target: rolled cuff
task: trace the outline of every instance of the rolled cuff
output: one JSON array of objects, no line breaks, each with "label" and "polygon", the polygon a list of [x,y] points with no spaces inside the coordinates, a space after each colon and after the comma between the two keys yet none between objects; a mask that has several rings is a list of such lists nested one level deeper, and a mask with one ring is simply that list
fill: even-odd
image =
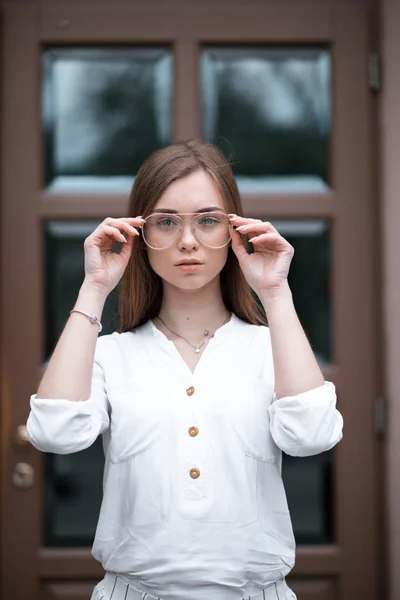
[{"label": "rolled cuff", "polygon": [[271,434],[278,447],[287,454],[294,456],[311,456],[330,449],[336,445],[343,437],[343,418],[336,408],[336,396],[335,387],[332,382],[325,382],[324,385],[294,396],[284,397],[274,401],[269,408]]},{"label": "rolled cuff", "polygon": [[27,422],[27,431],[31,442],[38,450],[59,454],[67,454],[76,452],[86,449],[95,441],[99,434],[103,433],[109,427],[109,418],[107,412],[100,409],[92,398],[77,402],[64,399],[39,399],[35,393],[30,399],[30,406],[31,410]]}]

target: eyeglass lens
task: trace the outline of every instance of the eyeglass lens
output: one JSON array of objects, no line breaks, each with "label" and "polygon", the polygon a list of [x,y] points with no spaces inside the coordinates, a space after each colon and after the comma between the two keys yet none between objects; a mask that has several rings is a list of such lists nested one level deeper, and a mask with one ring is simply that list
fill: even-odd
[{"label": "eyeglass lens", "polygon": [[165,249],[178,240],[182,233],[185,221],[190,221],[193,233],[199,242],[206,246],[214,249],[221,248],[227,245],[231,238],[231,226],[229,218],[225,213],[203,213],[195,215],[192,219],[183,219],[179,215],[171,214],[156,213],[149,216],[143,226],[142,231],[144,240],[148,246],[154,249]]}]

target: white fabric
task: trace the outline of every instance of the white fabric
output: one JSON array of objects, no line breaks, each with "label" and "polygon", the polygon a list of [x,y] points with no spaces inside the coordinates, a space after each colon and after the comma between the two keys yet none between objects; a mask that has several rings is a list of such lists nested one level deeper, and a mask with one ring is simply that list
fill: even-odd
[{"label": "white fabric", "polygon": [[[135,586],[136,581],[131,581],[125,577],[123,579],[113,573],[107,572],[103,580],[95,586],[90,600],[164,600],[164,599],[142,591]],[[241,597],[240,600],[296,600],[296,596],[293,591],[289,588],[284,579],[279,581],[251,596]],[[224,596],[223,600],[227,600]]]},{"label": "white fabric", "polygon": [[[207,346],[193,374],[170,341],[150,321],[133,332],[104,336],[98,339],[90,400],[78,402],[32,397],[27,427],[31,441],[39,450],[64,454],[88,448],[102,432],[105,452],[104,495],[92,554],[106,570],[138,578],[143,590],[166,599],[183,600],[222,600],[251,595],[286,576],[294,565],[295,545],[281,474],[281,450],[295,456],[312,455],[332,448],[342,437],[343,419],[336,409],[336,393],[332,383],[293,397],[275,399],[272,353],[268,328],[250,325],[233,316],[231,321],[221,328]],[[192,468],[200,469],[200,478],[192,479],[189,473]],[[192,438],[187,431],[192,425],[198,428],[199,434]],[[191,397],[185,392],[191,385],[196,389]]]}]

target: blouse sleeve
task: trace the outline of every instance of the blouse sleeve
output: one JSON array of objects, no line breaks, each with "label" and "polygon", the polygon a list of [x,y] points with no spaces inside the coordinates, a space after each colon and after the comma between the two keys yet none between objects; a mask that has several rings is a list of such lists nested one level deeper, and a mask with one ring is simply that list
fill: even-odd
[{"label": "blouse sleeve", "polygon": [[[330,449],[336,445],[343,437],[343,418],[336,408],[336,391],[333,383],[326,381],[323,385],[311,390],[293,396],[283,397],[277,400],[274,394],[272,403],[269,407],[270,432],[277,446],[287,454],[301,457],[314,455]],[[261,327],[260,335],[261,335],[262,352],[265,357],[263,378],[275,386],[273,358],[270,334],[268,327]]]},{"label": "blouse sleeve", "polygon": [[343,418],[336,408],[336,396],[334,383],[326,381],[324,385],[295,396],[284,397],[274,401],[269,408],[271,434],[278,447],[287,454],[294,456],[311,456],[330,449],[336,445],[343,437]]},{"label": "blouse sleeve", "polygon": [[110,420],[109,416],[110,410],[105,387],[105,379],[103,369],[96,355],[94,363],[90,398],[82,401],[72,401],[65,399],[39,399],[36,394],[31,396],[30,403],[30,412],[27,422],[27,431],[31,442],[38,450],[59,454],[67,454],[84,450],[93,444],[97,437],[109,427]]}]

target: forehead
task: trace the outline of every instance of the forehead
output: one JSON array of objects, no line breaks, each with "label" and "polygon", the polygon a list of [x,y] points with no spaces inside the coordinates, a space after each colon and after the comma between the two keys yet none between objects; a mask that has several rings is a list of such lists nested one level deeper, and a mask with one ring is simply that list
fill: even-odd
[{"label": "forehead", "polygon": [[169,185],[156,204],[153,210],[167,209],[176,211],[182,213],[187,213],[196,212],[207,207],[218,207],[224,210],[224,203],[218,188],[218,185],[210,175],[203,171],[197,171],[189,175],[176,181]]}]

